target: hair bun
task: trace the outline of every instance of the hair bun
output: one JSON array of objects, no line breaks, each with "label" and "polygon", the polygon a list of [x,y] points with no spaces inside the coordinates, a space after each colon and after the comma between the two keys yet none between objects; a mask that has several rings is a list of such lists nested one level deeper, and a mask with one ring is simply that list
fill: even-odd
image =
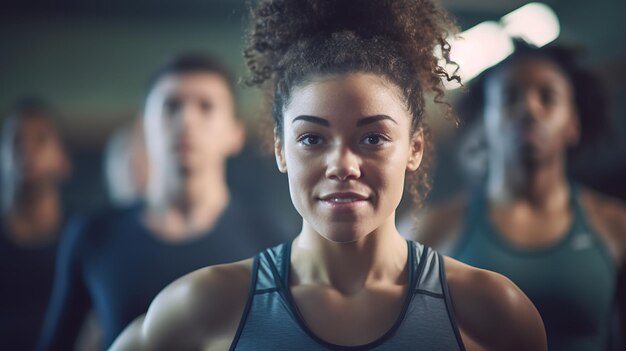
[{"label": "hair bun", "polygon": [[[333,33],[348,31],[363,39],[382,37],[386,40],[395,42],[402,49],[415,65],[438,65],[433,53],[436,46],[444,47],[444,56],[450,51],[446,41],[450,33],[458,29],[445,10],[428,0],[259,0],[250,2],[253,6],[247,38],[248,43],[245,55],[253,75],[249,81],[253,84],[260,84],[267,80],[277,68],[276,66],[292,44],[304,40],[322,37],[331,37]],[[437,75],[444,76],[445,70],[439,68]]]}]

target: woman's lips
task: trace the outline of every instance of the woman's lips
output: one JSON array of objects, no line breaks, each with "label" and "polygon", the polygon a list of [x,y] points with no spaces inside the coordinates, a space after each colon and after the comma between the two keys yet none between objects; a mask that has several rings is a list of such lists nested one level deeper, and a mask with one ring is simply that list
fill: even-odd
[{"label": "woman's lips", "polygon": [[340,193],[331,193],[320,197],[319,200],[326,205],[336,209],[352,209],[365,204],[369,201],[369,197],[363,195],[358,193],[348,192],[342,192]]}]

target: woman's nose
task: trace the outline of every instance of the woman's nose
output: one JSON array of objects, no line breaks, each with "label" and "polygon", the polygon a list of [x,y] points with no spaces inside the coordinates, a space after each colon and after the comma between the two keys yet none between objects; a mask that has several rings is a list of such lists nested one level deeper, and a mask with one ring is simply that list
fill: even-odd
[{"label": "woman's nose", "polygon": [[343,181],[360,178],[361,174],[360,160],[357,154],[355,154],[349,147],[339,146],[332,151],[328,157],[327,166],[326,177],[334,180]]}]

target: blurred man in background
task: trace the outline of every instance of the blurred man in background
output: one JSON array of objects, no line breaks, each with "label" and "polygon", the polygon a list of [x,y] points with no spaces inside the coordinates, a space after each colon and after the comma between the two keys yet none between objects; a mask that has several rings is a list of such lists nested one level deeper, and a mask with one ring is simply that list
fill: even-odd
[{"label": "blurred man in background", "polygon": [[100,215],[79,218],[72,223],[61,244],[54,289],[40,346],[40,350],[68,350],[74,347],[77,334],[87,312],[94,307],[103,329],[103,347],[108,347],[129,322],[146,311],[155,295],[176,278],[201,267],[242,259],[286,239],[263,214],[247,210],[232,194],[226,182],[226,160],[240,151],[244,144],[244,127],[237,117],[233,79],[228,71],[215,59],[199,54],[178,56],[160,68],[150,81],[144,112],[145,136],[149,162],[148,184],[143,204],[126,209],[111,211]]}]

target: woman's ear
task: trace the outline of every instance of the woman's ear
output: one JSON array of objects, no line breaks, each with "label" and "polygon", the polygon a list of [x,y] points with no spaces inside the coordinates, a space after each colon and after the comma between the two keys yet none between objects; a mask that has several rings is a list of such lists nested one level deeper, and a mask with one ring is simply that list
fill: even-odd
[{"label": "woman's ear", "polygon": [[416,171],[419,167],[421,163],[423,157],[425,141],[424,132],[422,128],[420,128],[414,132],[410,142],[409,159],[408,158],[407,169],[409,171]]},{"label": "woman's ear", "polygon": [[287,173],[287,167],[284,154],[284,149],[283,144],[278,131],[277,128],[274,128],[274,150],[277,166],[281,173]]}]

